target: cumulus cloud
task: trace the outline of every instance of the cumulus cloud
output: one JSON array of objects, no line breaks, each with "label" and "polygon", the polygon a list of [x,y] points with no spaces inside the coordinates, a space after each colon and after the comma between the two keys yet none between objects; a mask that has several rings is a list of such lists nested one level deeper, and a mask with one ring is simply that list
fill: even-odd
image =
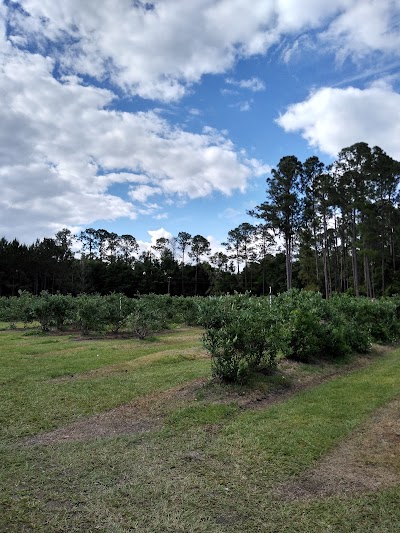
[{"label": "cumulus cloud", "polygon": [[155,112],[129,113],[108,109],[116,96],[112,91],[85,84],[78,76],[65,76],[58,80],[53,77],[54,60],[43,56],[9,48],[8,53],[0,55],[0,96],[2,103],[0,110],[0,177],[2,188],[0,223],[6,236],[43,234],[45,227],[53,229],[75,224],[86,224],[98,219],[113,219],[124,216],[136,218],[141,208],[108,192],[114,184],[126,184],[130,199],[138,204],[145,202],[154,193],[193,198],[205,196],[216,190],[229,195],[235,190],[244,190],[249,179],[261,171],[260,163],[249,159],[236,149],[225,133],[207,127],[200,133],[188,132],[172,125]]},{"label": "cumulus cloud", "polygon": [[[25,239],[50,233],[63,227],[120,217],[138,217],[152,194],[177,195],[179,199],[203,197],[217,191],[228,195],[237,190],[244,191],[250,178],[261,175],[267,168],[260,162],[249,158],[232,143],[227,133],[207,128],[196,134],[171,124],[155,111],[128,112],[117,110],[120,95],[175,103],[196,85],[205,74],[228,73],[238,60],[265,53],[283,37],[298,38],[296,48],[301,51],[303,33],[313,28],[313,38],[343,57],[361,61],[366,52],[399,56],[399,9],[396,0],[302,0],[252,1],[250,10],[248,0],[155,0],[150,4],[125,0],[106,0],[96,3],[77,0],[21,0],[0,4],[0,177],[2,188],[0,219],[5,236],[24,235]],[[349,142],[345,140],[363,131],[362,139],[375,135],[378,144],[389,151],[398,133],[396,126],[381,128],[386,116],[397,116],[398,94],[386,87],[371,87],[363,91],[325,88],[315,92],[305,101],[289,108],[278,122],[288,131],[299,131],[312,143],[331,153]],[[234,81],[232,88],[263,91],[263,82],[258,77]],[[111,193],[114,184],[126,185],[129,201]],[[381,110],[375,113],[379,96]]]},{"label": "cumulus cloud", "polygon": [[152,247],[156,245],[158,239],[161,238],[172,239],[172,234],[164,228],[160,228],[156,230],[148,230],[147,234],[148,233],[150,237],[150,241],[137,240],[139,247],[139,253],[146,252],[151,252],[157,256],[159,254]]},{"label": "cumulus cloud", "polygon": [[400,11],[397,0],[352,0],[340,14],[334,19],[326,30],[321,33],[320,37],[322,41],[328,43],[335,52],[339,60],[343,60],[350,57],[357,61],[376,52],[399,56],[400,46],[400,35],[399,31]]},{"label": "cumulus cloud", "polygon": [[233,66],[238,59],[264,53],[283,36],[300,34],[314,28],[317,38],[342,54],[359,56],[366,50],[398,53],[400,36],[398,31],[399,11],[395,0],[333,0],[327,3],[316,0],[278,0],[271,2],[252,0],[250,10],[248,0],[192,0],[186,3],[173,0],[155,0],[150,4],[120,0],[107,0],[94,4],[77,0],[65,0],[61,3],[50,0],[19,0],[23,10],[13,10],[9,17],[10,37],[17,46],[33,45],[45,55],[49,53],[56,57],[61,69],[69,73],[85,74],[101,80],[107,79],[130,93],[146,98],[173,101],[180,99],[191,85],[198,82],[204,74],[224,73]]},{"label": "cumulus cloud", "polygon": [[[20,4],[26,12],[14,11],[10,21],[14,41],[20,36],[27,36],[31,42],[53,50],[55,44],[61,45],[61,53],[57,56],[63,70],[89,75],[101,80],[107,78],[125,90],[145,98],[173,101],[182,97],[188,86],[199,81],[203,74],[224,72],[233,65],[238,57],[264,52],[274,39],[264,28],[264,24],[273,14],[273,9],[262,0],[255,0],[250,11],[247,4],[241,0],[227,1],[194,0],[184,3],[173,0],[155,1],[152,9],[147,9],[144,4],[128,2],[124,0],[108,0],[94,5],[78,0],[65,0],[62,5],[49,0],[21,0]],[[230,19],[221,26],[221,16]],[[244,17],[237,16],[242,12]]]},{"label": "cumulus cloud", "polygon": [[363,140],[372,146],[378,145],[393,157],[400,159],[400,149],[398,141],[400,137],[400,94],[384,81],[363,89],[348,87],[343,89],[326,87],[315,91],[304,101],[291,105],[276,121],[286,132],[300,132],[312,147],[317,147],[322,151],[335,157],[342,148]]},{"label": "cumulus cloud", "polygon": [[156,230],[149,230],[148,233],[150,235],[151,239],[151,245],[155,245],[158,239],[161,238],[171,239],[172,238],[172,234],[164,228],[160,228]]}]

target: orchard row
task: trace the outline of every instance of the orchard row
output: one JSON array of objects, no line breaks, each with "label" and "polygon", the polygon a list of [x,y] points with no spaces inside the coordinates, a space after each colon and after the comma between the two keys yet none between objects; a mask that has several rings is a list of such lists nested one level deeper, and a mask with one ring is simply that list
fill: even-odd
[{"label": "orchard row", "polygon": [[38,322],[43,333],[53,329],[79,331],[83,334],[104,332],[115,334],[119,332],[143,339],[174,324],[199,325],[205,329],[203,341],[211,356],[213,374],[227,381],[243,382],[255,371],[269,372],[274,368],[281,357],[288,357],[307,362],[322,358],[333,359],[345,356],[353,351],[367,353],[372,342],[388,343],[400,338],[400,297],[383,298],[378,300],[342,295],[334,295],[326,301],[318,292],[292,290],[272,298],[243,295],[212,297],[177,297],[154,295],[146,295],[136,298],[129,298],[122,294],[112,294],[105,296],[84,294],[77,296],[51,295],[45,292],[37,297],[23,291],[18,297],[0,298],[0,321],[8,323],[11,328],[19,322],[29,325]]}]

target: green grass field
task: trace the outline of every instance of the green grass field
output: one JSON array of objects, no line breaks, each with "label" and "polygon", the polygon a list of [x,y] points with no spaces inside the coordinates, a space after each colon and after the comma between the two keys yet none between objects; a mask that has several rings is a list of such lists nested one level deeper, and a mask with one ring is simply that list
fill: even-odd
[{"label": "green grass field", "polygon": [[[351,370],[345,365],[297,366],[274,376],[264,376],[245,388],[224,386],[210,381],[210,361],[202,347],[200,329],[176,329],[145,341],[118,338],[84,339],[68,335],[34,335],[29,330],[0,331],[0,438],[0,531],[211,532],[319,532],[323,531],[396,532],[400,530],[400,433],[399,407],[400,387],[400,349],[394,349],[368,358],[368,365]],[[310,382],[307,388],[296,387],[297,381]]]}]

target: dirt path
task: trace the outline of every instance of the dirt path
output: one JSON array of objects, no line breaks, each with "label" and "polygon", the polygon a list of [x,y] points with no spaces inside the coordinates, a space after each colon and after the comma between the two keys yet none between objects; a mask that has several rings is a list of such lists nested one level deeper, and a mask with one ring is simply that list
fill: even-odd
[{"label": "dirt path", "polygon": [[394,486],[400,484],[400,399],[396,399],[377,411],[362,427],[358,429],[348,438],[323,457],[315,466],[293,481],[274,489],[279,496],[287,500],[305,500],[323,497],[344,495],[357,492],[373,491]]},{"label": "dirt path", "polygon": [[139,434],[158,429],[162,427],[167,407],[181,400],[194,399],[194,390],[203,384],[205,380],[197,379],[190,383],[172,388],[164,392],[146,396],[108,411],[87,417],[50,432],[39,434],[24,440],[24,445],[44,445],[69,441],[82,441],[100,438],[108,438],[122,435]]}]

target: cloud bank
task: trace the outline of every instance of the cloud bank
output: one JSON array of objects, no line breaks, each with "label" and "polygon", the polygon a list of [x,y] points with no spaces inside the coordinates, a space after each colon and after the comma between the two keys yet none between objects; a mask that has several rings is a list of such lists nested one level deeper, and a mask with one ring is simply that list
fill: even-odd
[{"label": "cloud bank", "polygon": [[[250,179],[269,170],[262,162],[251,158],[224,133],[208,127],[198,132],[190,132],[160,116],[156,109],[158,103],[178,102],[196,88],[206,74],[231,74],[237,61],[267,54],[271,47],[288,38],[300,54],[303,44],[316,50],[334,52],[338,61],[361,62],[367,57],[398,58],[400,49],[399,10],[396,0],[303,0],[252,0],[250,9],[248,0],[155,0],[151,2],[136,0],[105,0],[96,3],[73,0],[21,0],[0,4],[0,181],[3,189],[0,204],[0,222],[6,237],[21,236],[26,240],[53,233],[64,226],[89,224],[93,221],[137,216],[156,209],[147,203],[161,195],[194,198],[207,196],[216,191],[226,194],[245,190]],[[323,88],[316,90],[306,101],[290,106],[277,122],[286,130],[299,132],[313,145],[331,154],[356,137],[398,152],[395,142],[399,132],[393,118],[398,112],[398,95],[391,87],[375,86],[364,90]],[[236,80],[233,74],[229,79],[235,87],[255,92],[264,90],[264,83],[256,77]],[[123,97],[147,102],[154,110],[129,112],[119,105]],[[127,192],[124,198],[113,193],[112,188],[125,183]],[[292,55],[287,48],[282,53],[282,61]],[[387,117],[391,117],[389,128],[382,127]],[[250,102],[243,102],[242,110],[250,109]],[[377,131],[370,139],[364,132]]]}]

